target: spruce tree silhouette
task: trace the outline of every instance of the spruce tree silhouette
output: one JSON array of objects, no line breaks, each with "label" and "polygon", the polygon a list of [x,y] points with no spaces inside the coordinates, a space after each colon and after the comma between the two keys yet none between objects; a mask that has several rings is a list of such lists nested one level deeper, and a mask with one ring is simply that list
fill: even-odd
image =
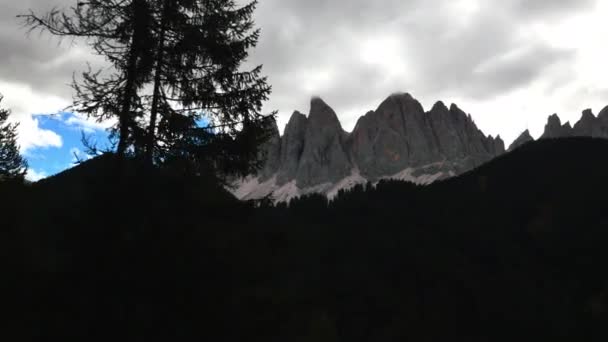
[{"label": "spruce tree silhouette", "polygon": [[82,38],[93,48],[96,53],[104,57],[115,69],[111,75],[101,75],[102,70],[94,71],[90,69],[82,74],[82,82],[74,79],[73,86],[75,93],[72,109],[101,121],[114,117],[118,119],[118,124],[112,131],[112,135],[118,139],[117,152],[121,159],[140,134],[136,121],[142,118],[145,107],[144,99],[137,93],[150,79],[153,68],[153,62],[149,49],[154,39],[151,25],[154,19],[151,12],[150,1],[144,0],[134,0],[124,1],[112,0],[106,1],[93,0],[79,3],[70,9],[71,13],[63,13],[55,8],[43,16],[39,16],[32,12],[18,16],[31,31],[38,29],[60,37]]},{"label": "spruce tree silhouette", "polygon": [[[7,121],[10,114],[9,110],[0,108],[0,181],[9,179],[22,181],[27,171],[27,161],[20,155],[19,148],[17,141],[17,133],[18,123],[8,123]],[[2,101],[4,96],[0,95],[0,104]]]},{"label": "spruce tree silhouette", "polygon": [[[229,173],[248,174],[259,167],[259,146],[268,136],[268,122],[274,119],[274,113],[265,116],[260,112],[272,89],[265,77],[261,76],[261,65],[246,71],[240,70],[248,55],[248,50],[256,46],[260,31],[255,29],[252,17],[257,0],[240,7],[232,0],[193,1],[189,0],[111,0],[79,2],[68,15],[55,9],[42,17],[32,13],[20,16],[31,30],[39,29],[61,37],[85,38],[95,51],[112,63],[115,72],[109,77],[100,71],[88,70],[82,74],[82,81],[74,80],[75,102],[70,108],[100,120],[118,117],[118,124],[113,131],[113,136],[118,138],[117,152],[119,156],[130,153],[144,158],[149,165],[171,164],[190,165],[182,170],[199,173],[221,170],[222,174]],[[203,117],[207,123],[201,128],[200,123]],[[144,92],[151,88],[152,94]]]},{"label": "spruce tree silhouette", "polygon": [[[155,58],[155,66],[149,123],[145,145],[146,161],[150,164],[156,164],[170,160],[180,159],[196,166],[211,166],[225,173],[247,174],[258,168],[258,147],[267,138],[269,124],[275,113],[266,116],[261,114],[262,104],[267,99],[271,89],[265,77],[261,76],[261,65],[247,71],[241,71],[240,67],[248,56],[248,50],[256,46],[259,36],[259,30],[254,30],[252,16],[258,1],[239,7],[236,2],[223,0],[207,1],[164,0],[157,3],[155,17],[158,24],[156,46],[151,50]],[[209,123],[202,127],[198,126],[202,118]]]}]

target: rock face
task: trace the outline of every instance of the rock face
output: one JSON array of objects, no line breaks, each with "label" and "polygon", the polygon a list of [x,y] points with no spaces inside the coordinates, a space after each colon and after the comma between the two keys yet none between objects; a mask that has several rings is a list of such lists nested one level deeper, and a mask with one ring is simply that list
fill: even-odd
[{"label": "rock face", "polygon": [[590,109],[584,110],[580,120],[574,126],[572,135],[577,136],[588,136],[600,138],[608,138],[608,107],[605,107],[596,118]]},{"label": "rock face", "polygon": [[540,139],[548,138],[552,138],[567,137],[572,135],[572,130],[569,123],[562,125],[561,121],[557,114],[554,114],[549,117],[548,122],[545,127],[544,132]]},{"label": "rock face", "polygon": [[[234,194],[241,199],[255,199],[270,196],[276,201],[287,201],[293,197],[309,193],[323,193],[331,197],[339,191],[367,181],[375,182],[381,179],[399,179],[424,184],[463,173],[484,163],[505,152],[504,143],[500,137],[485,136],[477,127],[470,116],[453,104],[448,108],[443,102],[437,102],[428,113],[417,100],[407,93],[389,95],[374,111],[370,111],[359,119],[351,134],[343,130],[335,112],[320,98],[312,98],[308,116],[296,111],[291,117],[281,137],[274,121],[270,138],[263,148],[266,162],[260,172],[237,182]],[[572,127],[569,123],[563,124],[556,114],[550,116],[541,138],[556,138],[574,136],[588,136],[608,138],[608,106],[596,118],[590,110],[584,111],[580,120]],[[509,146],[509,151],[534,140],[527,129]]]},{"label": "rock face", "polygon": [[596,136],[598,132],[595,132],[600,128],[596,123],[597,119],[592,113],[591,109],[588,109],[583,112],[581,119],[574,125],[574,129],[571,135],[578,136]]},{"label": "rock face", "polygon": [[355,163],[363,176],[374,178],[399,172],[410,166],[418,166],[428,164],[438,160],[439,154],[430,123],[420,103],[407,94],[397,94],[389,97],[374,111],[367,113],[364,117],[360,118],[350,137],[351,152]]},{"label": "rock face", "polygon": [[480,165],[500,154],[505,152],[504,143],[500,137],[485,136],[477,127],[470,116],[463,111],[456,105],[452,104],[448,110],[443,103],[438,102],[428,114],[432,129],[431,131],[435,135],[441,157],[448,161],[453,163],[456,173],[464,172]]},{"label": "rock face", "polygon": [[439,162],[446,162],[458,171],[472,168],[505,151],[504,144],[500,138],[486,137],[475,125],[470,116],[453,104],[449,109],[441,102],[437,102],[429,112],[425,113],[422,105],[409,94],[394,94],[384,101],[376,111],[369,112],[359,120],[350,137],[353,159],[361,174],[369,179],[375,179],[400,172],[408,168],[417,168]]},{"label": "rock face", "polygon": [[282,185],[295,178],[297,173],[300,158],[304,148],[305,136],[308,124],[308,120],[306,116],[296,111],[294,112],[285,128],[284,134],[281,141],[280,158],[280,167],[278,171],[277,178],[278,184]]},{"label": "rock face", "polygon": [[281,139],[276,121],[272,119],[270,130],[270,136],[265,144],[261,148],[263,155],[260,159],[265,160],[264,165],[259,175],[262,180],[266,180],[270,178],[278,171],[281,164],[280,156],[281,146]]},{"label": "rock face", "polygon": [[[568,123],[562,125],[561,121],[555,113],[549,117],[543,134],[539,139],[550,138],[557,138],[583,136],[585,137],[608,138],[608,105],[596,117],[593,113],[591,109],[584,110],[580,120],[572,126]],[[509,148],[509,152],[529,141],[534,141],[527,130],[518,138],[517,138]]]},{"label": "rock face", "polygon": [[529,142],[534,141],[534,139],[530,134],[529,130],[526,129],[513,143],[509,146],[508,151],[511,151]]},{"label": "rock face", "polygon": [[313,98],[311,102],[311,109],[304,137],[304,143],[302,153],[300,157],[295,178],[298,187],[304,188],[325,183],[334,183],[349,175],[352,168],[352,166],[345,148],[345,141],[347,137],[347,133],[343,131],[336,114],[325,102],[319,98]]},{"label": "rock face", "polygon": [[425,112],[421,104],[406,92],[389,96],[375,111],[371,111],[359,119],[352,133],[348,133],[343,130],[335,112],[320,98],[312,98],[308,117],[296,111],[286,125],[283,136],[279,137],[277,128],[273,126],[273,134],[264,147],[267,162],[259,173],[240,181],[234,194],[243,199],[253,199],[272,195],[277,201],[312,192],[321,192],[331,196],[339,190],[360,183],[388,178],[393,178],[425,183],[452,176],[478,166],[504,152],[504,144],[500,137],[485,136],[476,126],[471,117],[453,104],[449,109],[440,101],[429,112]]}]

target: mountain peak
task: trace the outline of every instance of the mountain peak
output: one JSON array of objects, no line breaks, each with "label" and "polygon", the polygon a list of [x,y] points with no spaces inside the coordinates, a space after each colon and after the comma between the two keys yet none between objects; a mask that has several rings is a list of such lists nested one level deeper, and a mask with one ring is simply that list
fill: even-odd
[{"label": "mountain peak", "polygon": [[344,147],[344,141],[347,135],[343,130],[336,114],[332,108],[327,105],[320,97],[313,97],[311,101],[311,107],[308,119],[308,125],[305,132],[303,147],[297,166],[296,183],[298,187],[304,188],[328,182],[336,182],[348,175],[352,168],[347,154]]},{"label": "mountain peak", "polygon": [[548,119],[548,124],[556,124],[560,126],[562,125],[561,123],[561,119],[559,117],[555,112],[554,114],[550,115]]},{"label": "mountain peak", "polygon": [[404,100],[409,100],[407,101],[415,100],[413,96],[410,93],[406,92],[397,92],[390,95],[389,98],[396,98]]},{"label": "mountain peak", "polygon": [[310,101],[311,107],[316,106],[328,106],[326,102],[319,96],[312,96]]},{"label": "mountain peak", "polygon": [[593,114],[592,109],[585,109],[582,113],[581,121],[582,120],[584,120],[595,119],[595,115]]},{"label": "mountain peak", "polygon": [[311,122],[317,122],[317,121],[321,124],[330,123],[334,126],[341,126],[337,116],[333,109],[325,102],[319,97],[313,97],[311,100],[310,109],[310,113],[308,118]]},{"label": "mountain peak", "polygon": [[529,142],[534,141],[534,139],[531,135],[528,129],[527,129],[509,146],[508,151],[511,151]]},{"label": "mountain peak", "polygon": [[598,115],[598,118],[601,118],[603,120],[608,121],[608,106],[606,106],[606,107],[602,109]]},{"label": "mountain peak", "polygon": [[548,119],[548,121],[545,127],[545,131],[541,137],[541,139],[546,138],[556,138],[570,136],[572,135],[572,128],[569,122],[562,125],[562,122],[557,114],[552,114]]},{"label": "mountain peak", "polygon": [[388,110],[392,112],[397,111],[399,106],[403,104],[408,104],[414,103],[419,104],[417,100],[408,93],[394,93],[389,95],[385,100],[381,102],[376,111],[376,112],[380,112]]},{"label": "mountain peak", "polygon": [[442,111],[440,112],[445,112],[449,111],[447,106],[446,106],[444,102],[440,101],[437,101],[433,106],[431,110],[433,112]]},{"label": "mountain peak", "polygon": [[583,112],[580,120],[574,125],[573,134],[575,136],[596,136],[601,133],[598,130],[599,128],[597,124],[598,119],[594,115],[591,109],[587,109],[583,111]]},{"label": "mountain peak", "polygon": [[450,106],[450,112],[455,120],[463,121],[464,122],[468,121],[471,123],[473,122],[471,116],[469,115],[455,104],[453,102]]},{"label": "mountain peak", "polygon": [[300,122],[307,121],[307,116],[304,114],[296,110],[296,111],[293,112],[287,124],[288,126],[293,123],[294,124],[296,124]]}]

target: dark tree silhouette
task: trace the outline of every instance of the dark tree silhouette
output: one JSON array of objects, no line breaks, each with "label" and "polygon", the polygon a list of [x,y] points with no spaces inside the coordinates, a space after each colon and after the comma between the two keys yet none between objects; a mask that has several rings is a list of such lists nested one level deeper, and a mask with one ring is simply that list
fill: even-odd
[{"label": "dark tree silhouette", "polygon": [[[251,172],[251,166],[256,167],[257,148],[266,136],[267,122],[273,117],[261,114],[262,104],[269,96],[271,88],[261,74],[261,65],[245,72],[239,69],[248,56],[248,50],[256,46],[260,30],[254,30],[252,16],[258,1],[253,1],[240,8],[231,0],[198,1],[184,0],[164,0],[157,3],[155,22],[160,24],[156,32],[155,67],[149,125],[147,129],[146,158],[149,163],[156,163],[180,157],[195,161],[195,165],[210,164],[225,171]],[[203,118],[208,123],[202,127],[198,124]]]},{"label": "dark tree silhouette", "polygon": [[102,70],[94,71],[90,69],[82,74],[82,82],[74,80],[73,87],[76,93],[72,109],[102,121],[114,117],[118,117],[118,123],[111,134],[118,138],[117,153],[122,157],[143,133],[138,131],[136,121],[142,119],[145,111],[145,104],[138,92],[151,78],[153,67],[153,59],[150,53],[150,47],[153,43],[153,18],[150,5],[154,3],[147,0],[93,0],[78,2],[76,6],[71,8],[69,14],[54,9],[43,16],[39,16],[32,12],[19,16],[31,30],[39,29],[61,37],[83,38],[100,55],[105,57],[114,67],[114,72],[109,75],[102,75]]},{"label": "dark tree silhouette", "polygon": [[[23,179],[27,170],[27,164],[23,157],[19,154],[19,147],[17,143],[17,123],[8,123],[7,120],[11,111],[0,108],[0,180],[7,179]],[[0,103],[3,98],[0,94]]]},{"label": "dark tree silhouette", "polygon": [[73,109],[101,120],[117,116],[118,154],[122,155],[132,147],[135,154],[143,155],[148,164],[155,165],[179,160],[195,173],[210,169],[224,173],[248,174],[259,166],[259,146],[266,138],[270,121],[274,119],[274,113],[266,116],[261,113],[263,101],[267,100],[271,90],[266,78],[261,75],[261,65],[243,72],[242,65],[248,56],[248,50],[256,46],[261,31],[255,29],[252,17],[258,1],[239,7],[234,0],[115,0],[79,2],[70,15],[54,10],[42,17],[31,13],[22,17],[31,29],[40,28],[56,35],[87,38],[94,49],[112,63],[117,72],[105,78],[100,71],[87,70],[80,82],[73,82],[76,93]]}]

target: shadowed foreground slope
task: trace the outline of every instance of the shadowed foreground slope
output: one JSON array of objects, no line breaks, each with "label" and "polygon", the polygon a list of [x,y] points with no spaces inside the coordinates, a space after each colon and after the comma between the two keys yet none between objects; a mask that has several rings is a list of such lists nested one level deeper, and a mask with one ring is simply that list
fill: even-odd
[{"label": "shadowed foreground slope", "polygon": [[399,182],[382,182],[375,187],[359,185],[330,203],[321,195],[294,200],[289,206],[257,207],[234,200],[217,185],[165,173],[137,171],[118,180],[102,176],[101,167],[90,163],[29,188],[2,189],[5,214],[1,243],[6,256],[8,310],[15,323],[11,325],[23,340],[46,340],[50,337],[77,338],[88,341],[112,338],[235,341],[258,339],[269,341],[443,341],[450,339],[475,341],[552,340],[604,341],[607,337],[608,309],[608,214],[605,197],[608,192],[608,141],[580,138],[531,142],[464,175],[425,187]]}]

